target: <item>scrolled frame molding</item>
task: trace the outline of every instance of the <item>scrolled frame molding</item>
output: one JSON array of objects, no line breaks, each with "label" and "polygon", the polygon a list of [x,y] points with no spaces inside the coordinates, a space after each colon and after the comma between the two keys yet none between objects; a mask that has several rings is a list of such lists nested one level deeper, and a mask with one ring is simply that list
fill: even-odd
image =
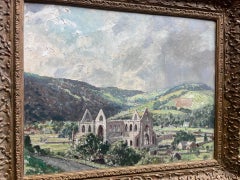
[{"label": "scrolled frame molding", "polygon": [[[89,178],[98,179],[187,179],[191,178],[198,179],[238,179],[240,174],[240,165],[239,150],[240,142],[239,138],[240,106],[240,1],[234,0],[167,0],[114,0],[112,1],[104,0],[28,0],[28,2],[36,2],[74,5],[88,7],[146,13],[172,15],[178,15],[215,20],[218,28],[217,57],[220,61],[217,64],[216,73],[217,71],[217,93],[216,97],[218,122],[216,124],[215,154],[214,156],[215,160],[177,164],[159,165],[155,165],[125,168],[120,168],[108,170],[98,170],[90,173],[86,171],[74,173],[66,173],[54,175],[36,176],[25,177],[25,179],[85,179]],[[0,3],[0,161],[0,179],[23,179],[23,148],[22,144],[23,126],[23,8],[24,0],[1,0]]]}]

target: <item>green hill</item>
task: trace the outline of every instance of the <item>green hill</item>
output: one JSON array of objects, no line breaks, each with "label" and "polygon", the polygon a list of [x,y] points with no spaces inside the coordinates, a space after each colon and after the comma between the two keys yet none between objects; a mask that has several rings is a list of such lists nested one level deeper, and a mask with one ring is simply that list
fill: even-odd
[{"label": "green hill", "polygon": [[24,100],[25,116],[25,121],[28,122],[49,120],[68,121],[77,121],[81,119],[86,108],[89,109],[93,116],[94,119],[101,108],[109,119],[123,119],[130,118],[136,109],[141,114],[145,108],[148,108],[154,117],[154,125],[161,126],[170,126],[168,125],[181,126],[185,121],[189,122],[192,127],[203,127],[207,126],[212,127],[214,123],[214,93],[212,89],[203,84],[191,83],[193,84],[184,84],[167,89],[153,92],[145,92],[133,90],[126,90],[113,87],[99,88],[84,82],[66,79],[54,78],[40,76],[33,74],[25,73],[25,92]]},{"label": "green hill", "polygon": [[103,109],[107,117],[109,117],[130,107],[124,103],[128,97],[143,93],[144,92],[139,91],[123,90],[116,88],[99,88],[91,85],[87,83],[73,80],[56,78],[45,77],[34,74],[24,73],[24,98],[25,120],[26,122],[39,121],[49,120],[70,121],[77,121],[81,119],[86,108],[88,108],[92,114],[94,119],[101,108]]},{"label": "green hill", "polygon": [[146,107],[150,110],[154,118],[154,125],[167,126],[171,125],[176,126],[180,126],[186,121],[190,122],[190,126],[197,127],[202,127],[204,126],[213,127],[214,121],[214,93],[212,89],[207,86],[203,84],[184,84],[182,85],[168,89],[164,91],[152,93],[145,93],[128,98],[128,104],[135,104],[135,106],[130,108],[126,111],[122,111],[110,118],[113,119],[126,119],[131,118],[132,114],[134,110],[138,110],[138,112],[142,112]]}]

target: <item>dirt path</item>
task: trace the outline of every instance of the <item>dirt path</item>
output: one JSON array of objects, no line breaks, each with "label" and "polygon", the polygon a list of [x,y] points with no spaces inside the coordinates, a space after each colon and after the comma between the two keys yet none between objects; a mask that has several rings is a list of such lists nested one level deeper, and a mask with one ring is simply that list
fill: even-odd
[{"label": "dirt path", "polygon": [[67,172],[68,171],[72,171],[87,170],[96,169],[96,168],[85,165],[72,160],[67,160],[59,158],[54,157],[42,156],[36,156],[36,158],[40,159],[47,163],[47,164],[52,166],[55,167],[62,169],[62,170]]}]

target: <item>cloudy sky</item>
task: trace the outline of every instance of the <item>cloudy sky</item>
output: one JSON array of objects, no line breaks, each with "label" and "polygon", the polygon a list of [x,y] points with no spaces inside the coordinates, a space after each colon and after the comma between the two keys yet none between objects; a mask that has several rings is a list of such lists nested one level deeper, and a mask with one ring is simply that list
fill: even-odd
[{"label": "cloudy sky", "polygon": [[49,5],[31,4],[25,3],[24,36],[24,68],[25,72],[29,72],[45,76],[66,78],[83,81],[99,87],[115,86],[124,89],[135,89],[145,91],[152,91],[170,87],[184,83],[204,83],[214,88],[215,64],[215,22],[209,21],[185,18],[127,13],[80,8]]}]

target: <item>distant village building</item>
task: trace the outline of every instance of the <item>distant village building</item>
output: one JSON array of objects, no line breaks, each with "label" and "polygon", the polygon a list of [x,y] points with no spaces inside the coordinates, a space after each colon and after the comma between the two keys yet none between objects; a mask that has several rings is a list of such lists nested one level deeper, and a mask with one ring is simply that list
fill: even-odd
[{"label": "distant village building", "polygon": [[196,147],[196,143],[191,141],[181,141],[177,146],[178,149],[181,150],[189,150],[195,147]]},{"label": "distant village building", "polygon": [[187,128],[190,127],[190,122],[184,121],[183,126],[183,127]]},{"label": "distant village building", "polygon": [[144,116],[140,117],[137,111],[134,112],[132,118],[123,120],[121,119],[117,120],[113,120],[107,119],[102,109],[99,112],[95,120],[87,108],[82,118],[79,122],[79,131],[76,136],[77,139],[82,136],[91,133],[103,139],[104,142],[112,143],[119,140],[125,141],[127,145],[136,148],[154,147],[157,144],[156,139],[156,134],[153,129],[153,121],[148,109],[145,110],[143,115]]},{"label": "distant village building", "polygon": [[190,147],[190,143],[192,142],[184,141],[183,141],[179,142],[179,144],[177,146],[178,149],[181,150],[186,150],[189,145]]}]

